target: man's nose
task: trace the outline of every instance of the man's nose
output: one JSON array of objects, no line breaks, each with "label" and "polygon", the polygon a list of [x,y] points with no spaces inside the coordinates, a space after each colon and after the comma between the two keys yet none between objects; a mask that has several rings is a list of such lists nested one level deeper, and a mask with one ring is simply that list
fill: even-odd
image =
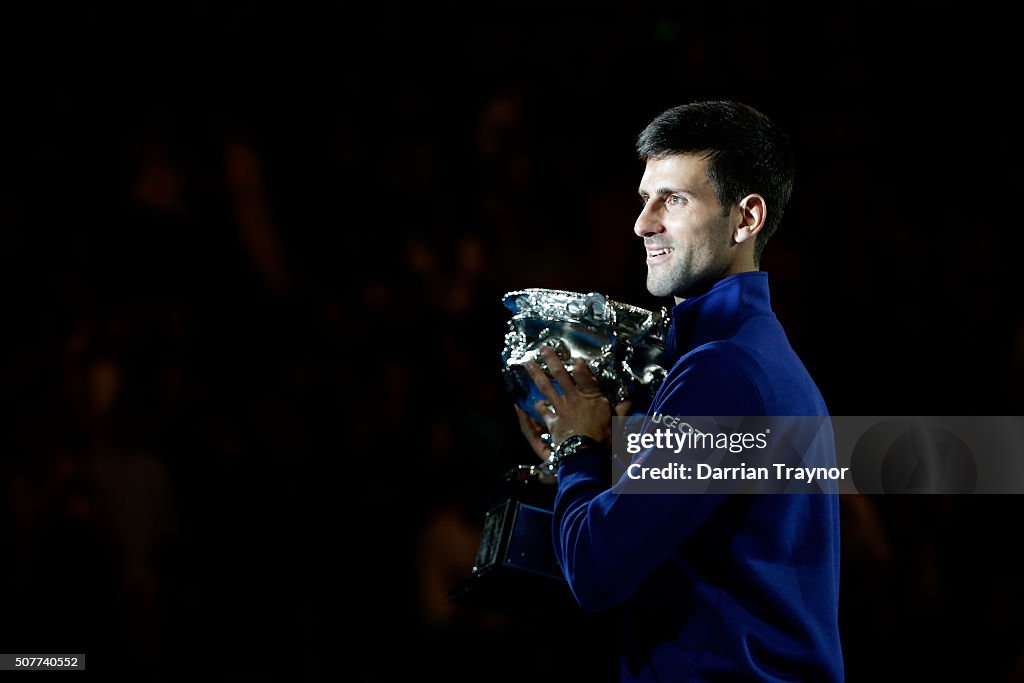
[{"label": "man's nose", "polygon": [[658,214],[654,207],[655,201],[649,201],[643,208],[635,222],[634,233],[640,237],[644,237],[663,232],[664,228],[661,224]]}]

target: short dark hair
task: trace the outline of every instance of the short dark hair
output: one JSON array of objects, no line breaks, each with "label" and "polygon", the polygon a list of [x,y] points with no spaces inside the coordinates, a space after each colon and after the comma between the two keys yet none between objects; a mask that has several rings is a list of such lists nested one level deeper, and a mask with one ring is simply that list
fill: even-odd
[{"label": "short dark hair", "polygon": [[658,159],[678,154],[706,153],[708,160],[708,179],[714,188],[719,202],[726,208],[751,193],[763,195],[768,207],[766,223],[755,240],[754,261],[758,266],[764,245],[778,227],[785,207],[792,193],[794,178],[793,154],[788,136],[765,115],[748,105],[729,101],[702,101],[685,104],[666,110],[655,118],[638,137],[637,148],[641,160]]}]

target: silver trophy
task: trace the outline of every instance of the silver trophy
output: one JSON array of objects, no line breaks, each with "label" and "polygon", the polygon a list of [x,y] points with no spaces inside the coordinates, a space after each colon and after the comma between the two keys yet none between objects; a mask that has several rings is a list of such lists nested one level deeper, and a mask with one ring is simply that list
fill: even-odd
[{"label": "silver trophy", "polygon": [[[545,400],[522,365],[531,359],[548,369],[538,353],[543,345],[551,346],[569,373],[576,358],[584,360],[613,406],[629,399],[633,412],[646,412],[670,365],[664,346],[670,320],[665,307],[656,312],[613,301],[599,293],[584,294],[550,289],[527,289],[504,294],[503,303],[512,313],[502,355],[504,383],[516,404],[543,424],[535,404]],[[541,616],[578,608],[554,555],[551,540],[552,512],[556,475],[549,465],[519,465],[506,473],[506,496],[492,504],[486,515],[471,577],[449,593],[449,601],[511,614],[524,613]]]},{"label": "silver trophy", "polygon": [[[630,399],[634,411],[645,412],[667,372],[669,363],[664,346],[670,320],[666,307],[653,311],[614,301],[599,293],[585,294],[558,290],[533,288],[504,294],[503,303],[514,314],[509,321],[502,355],[505,386],[517,404],[539,422],[543,423],[535,405],[545,399],[522,366],[525,361],[534,360],[544,368],[545,364],[539,353],[541,346],[551,346],[569,373],[576,358],[583,359],[613,406]],[[556,390],[562,391],[553,380]]]}]

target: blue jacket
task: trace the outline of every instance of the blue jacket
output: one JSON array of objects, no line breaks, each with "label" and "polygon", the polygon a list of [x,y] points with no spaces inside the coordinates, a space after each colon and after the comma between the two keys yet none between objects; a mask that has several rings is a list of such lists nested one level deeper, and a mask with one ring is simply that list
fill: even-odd
[{"label": "blue jacket", "polygon": [[[620,607],[622,619],[621,681],[842,681],[844,668],[838,630],[839,552],[838,496],[828,494],[731,495],[705,494],[617,494],[608,488],[610,468],[607,456],[592,452],[564,463],[559,473],[552,532],[557,557],[579,605],[592,611]],[[770,307],[767,274],[755,271],[724,278],[704,294],[676,305],[667,345],[676,360],[647,413],[680,416],[827,416],[826,406],[814,382],[795,353]]]}]

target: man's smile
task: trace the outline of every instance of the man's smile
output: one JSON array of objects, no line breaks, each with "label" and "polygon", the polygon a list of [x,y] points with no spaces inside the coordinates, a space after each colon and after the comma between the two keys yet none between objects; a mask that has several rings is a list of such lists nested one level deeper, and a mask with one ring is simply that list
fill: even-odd
[{"label": "man's smile", "polygon": [[649,264],[659,263],[668,259],[670,255],[674,252],[674,248],[668,247],[646,247],[647,253],[646,263]]}]

